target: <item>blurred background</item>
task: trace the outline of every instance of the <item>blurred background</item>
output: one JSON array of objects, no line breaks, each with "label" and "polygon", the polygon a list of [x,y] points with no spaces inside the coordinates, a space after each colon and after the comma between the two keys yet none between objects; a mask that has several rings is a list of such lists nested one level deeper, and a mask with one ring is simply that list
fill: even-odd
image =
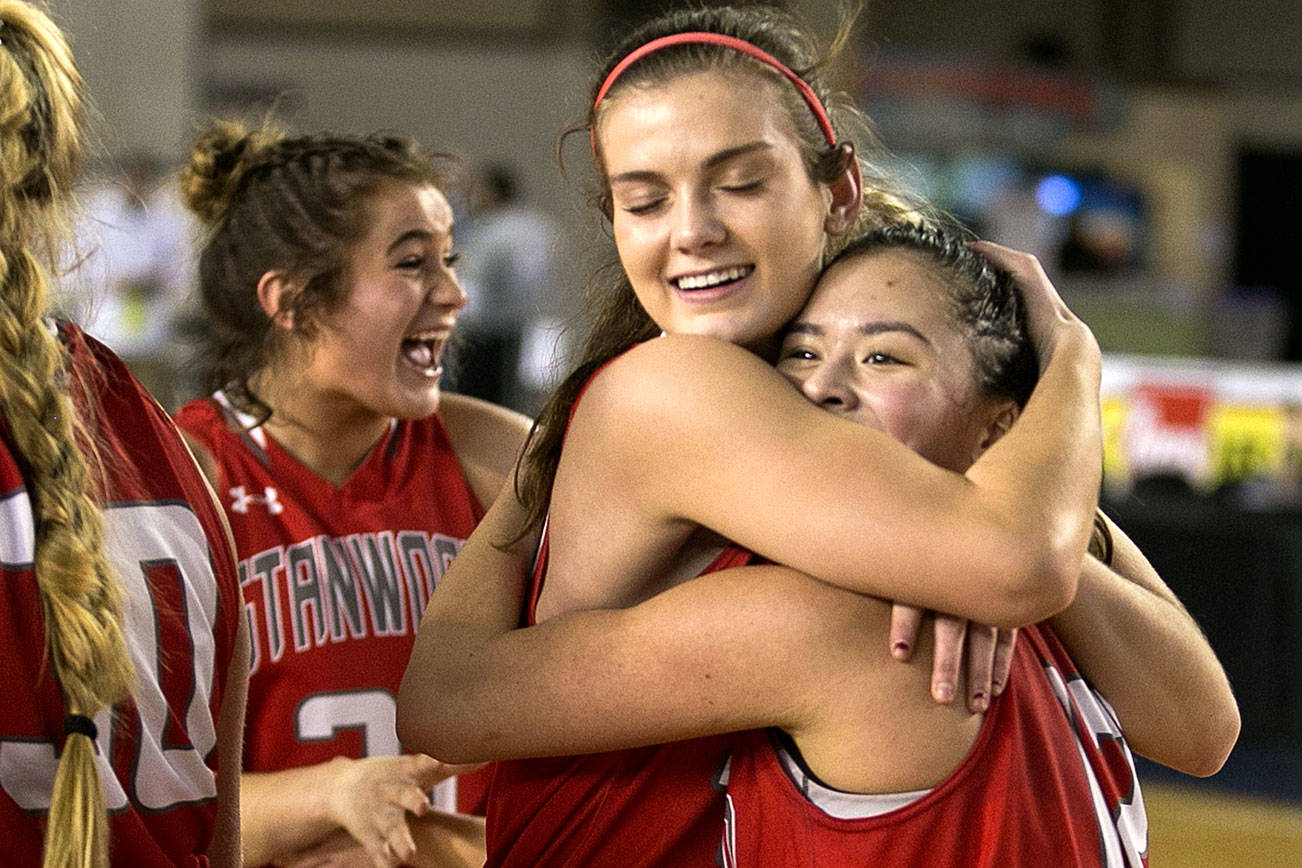
[{"label": "blurred background", "polygon": [[[1071,306],[1093,327],[1104,349],[1105,507],[1133,535],[1199,620],[1229,671],[1244,713],[1242,739],[1224,772],[1201,782],[1145,765],[1155,865],[1302,865],[1302,365],[1302,2],[1284,0],[868,0],[837,75],[874,122],[898,174],[988,238],[1038,254]],[[67,305],[122,354],[169,408],[198,393],[199,375],[189,358],[194,326],[192,230],[169,177],[182,163],[198,123],[208,116],[274,117],[295,130],[400,131],[461,158],[465,177],[454,196],[470,303],[451,386],[534,412],[580,334],[571,324],[588,272],[612,252],[588,199],[593,189],[584,135],[560,143],[559,133],[582,120],[596,59],[631,23],[673,4],[660,0],[371,0],[50,0],[51,11],[70,34],[97,109],[98,158],[86,186],[79,248],[86,261],[67,281]],[[792,0],[822,35],[834,33],[839,13],[831,0]]]}]

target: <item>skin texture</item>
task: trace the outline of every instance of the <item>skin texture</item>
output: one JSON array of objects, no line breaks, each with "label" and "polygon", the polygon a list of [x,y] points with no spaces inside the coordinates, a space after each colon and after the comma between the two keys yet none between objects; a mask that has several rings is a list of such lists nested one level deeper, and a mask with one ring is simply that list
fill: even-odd
[{"label": "skin texture", "polygon": [[[820,270],[824,233],[842,231],[852,215],[845,201],[833,204],[833,190],[810,182],[802,164],[791,121],[776,99],[738,100],[733,89],[754,88],[754,82],[713,72],[679,78],[653,90],[628,91],[605,106],[601,131],[612,202],[612,225],[622,264],[643,307],[662,328],[673,333],[708,334],[761,352],[770,348],[775,334],[802,306]],[[711,277],[731,277],[714,287],[685,290],[680,281]],[[691,137],[671,138],[655,133],[668,128],[693,130]]]},{"label": "skin texture", "polygon": [[[481,503],[491,503],[505,485],[528,430],[528,420],[519,414],[470,397],[440,394],[441,367],[436,362],[467,299],[455,276],[452,213],[444,195],[434,187],[390,184],[381,188],[367,206],[364,235],[349,249],[344,277],[349,288],[339,308],[317,313],[311,323],[297,323],[281,309],[298,287],[280,271],[268,271],[259,283],[259,299],[283,332],[280,351],[253,382],[274,413],[265,428],[304,465],[335,485],[343,485],[395,419],[421,419],[439,410],[464,474]],[[241,776],[244,860],[253,865],[305,854],[329,840],[331,859],[386,867],[426,857],[418,847],[432,847],[430,859],[451,850],[482,861],[482,820],[444,816],[430,808],[427,792],[435,783],[459,771],[422,754],[354,760],[341,757],[319,765]],[[208,478],[220,486],[220,470],[205,447],[189,442]],[[409,338],[428,342],[428,353],[413,360]]]},{"label": "skin texture", "polygon": [[832,266],[820,282],[818,291],[786,332],[776,367],[816,406],[861,425],[881,430],[938,465],[962,472],[1011,426],[1016,410],[1015,402],[985,397],[977,391],[971,354],[953,325],[944,297],[935,290],[936,279],[916,253],[890,250]]},{"label": "skin texture", "polygon": [[[254,380],[255,388],[276,411],[266,427],[280,443],[327,479],[339,485],[355,469],[394,418],[419,419],[438,410],[441,370],[436,361],[467,298],[455,277],[451,209],[442,193],[435,188],[404,186],[383,188],[370,205],[366,231],[349,253],[344,280],[351,286],[340,309],[322,312],[312,331],[304,334],[287,314],[278,313],[297,287],[280,272],[268,272],[259,285],[259,296],[266,310],[287,333],[284,352]],[[403,351],[404,338],[428,338],[434,350],[428,366],[414,366]]]},{"label": "skin texture", "polygon": [[[778,346],[774,306],[802,307],[814,276],[799,286],[768,282],[770,272],[802,275],[859,206],[852,174],[825,185],[808,179],[795,148],[772,147],[774,174],[744,197],[704,178],[747,144],[779,133],[783,108],[759,87],[740,87],[731,75],[692,75],[692,88],[658,87],[645,95],[678,105],[625,144],[607,134],[641,118],[632,92],[605,105],[597,137],[608,172],[655,179],[668,194],[645,219],[674,228],[641,236],[629,248],[620,195],[612,188],[616,236],[634,291],[671,332],[621,355],[593,379],[571,420],[550,503],[551,561],[538,616],[544,620],[574,610],[632,606],[695,576],[726,538],[830,583],[1007,627],[1031,623],[1064,608],[1074,596],[1099,484],[1098,350],[1091,334],[1063,304],[1032,256],[985,247],[1022,285],[1042,367],[1040,384],[1019,422],[964,475],[935,466],[884,434],[818,410],[760,357],[742,347]],[[511,656],[527,640],[512,634],[530,554],[527,544],[504,551],[495,545],[518,531],[515,502],[503,498],[461,551],[427,611],[400,694],[397,725],[403,743],[451,759],[585,752],[631,736],[578,732],[580,716],[557,695],[585,688],[540,666],[563,652],[534,645],[529,661]],[[726,291],[695,305],[666,289],[681,261],[698,273],[754,263],[755,270]],[[713,704],[713,726],[737,722],[726,701]],[[647,139],[683,143],[692,159],[671,147],[640,151]],[[708,117],[691,115],[694,104],[709,99]],[[761,237],[779,246],[762,250],[749,239]],[[725,605],[719,617],[745,618]]]},{"label": "skin texture", "polygon": [[[440,620],[439,648],[457,648],[474,662],[459,689],[453,685],[449,744],[472,745],[464,758],[616,748],[760,726],[781,726],[795,738],[808,765],[829,785],[850,791],[889,792],[934,786],[964,758],[976,735],[981,716],[925,699],[928,671],[922,661],[902,666],[885,653],[891,613],[885,602],[813,581],[781,566],[741,568],[697,578],[625,610],[569,612],[527,630],[508,631],[519,602],[478,585],[474,616]],[[941,311],[933,285],[905,253],[854,258],[833,270],[798,322],[805,326],[783,344],[784,373],[811,399],[861,423],[950,454],[948,442],[931,440],[925,415],[906,405],[911,395],[942,409],[935,428],[980,453],[999,439],[1015,409],[977,393],[972,384],[972,360]],[[1053,620],[1081,668],[1113,703],[1134,749],[1191,774],[1209,774],[1221,766],[1238,733],[1238,714],[1224,674],[1196,625],[1125,536],[1119,535],[1117,571],[1089,559],[1074,601]],[[494,720],[492,731],[467,738],[463,721]],[[488,529],[508,513],[505,499],[485,521]],[[859,326],[885,323],[897,326],[868,337]],[[931,650],[925,630],[919,648],[923,661]],[[578,733],[574,715],[587,721]]]},{"label": "skin texture", "polygon": [[[246,619],[240,618],[232,657],[228,667],[227,687],[217,721],[218,743],[221,748],[217,780],[218,796],[218,810],[211,843],[206,854],[213,868],[233,868],[243,865],[240,815],[240,773],[243,751],[243,735],[251,650],[249,628]],[[235,551],[234,542],[219,500],[209,483],[206,487],[222,523],[233,558]],[[207,480],[207,468],[197,461]]]},{"label": "skin texture", "polygon": [[[937,278],[926,262],[916,254],[895,249],[870,257],[872,267],[859,267],[859,259],[828,269],[809,304],[788,328],[778,358],[778,369],[816,405],[850,421],[886,432],[940,466],[961,471],[1010,427],[1017,411],[1013,401],[991,399],[977,393],[970,356],[961,334],[949,326],[949,309],[943,296],[931,290]],[[968,709],[982,712],[1005,685],[1014,635],[941,614],[935,619],[935,649],[931,693],[938,702],[952,701],[962,680],[967,682]],[[925,613],[915,607],[897,606],[892,614],[891,649],[897,659],[909,660]],[[912,293],[916,303],[908,320],[892,319],[899,292]],[[966,647],[967,669],[960,672]]]}]

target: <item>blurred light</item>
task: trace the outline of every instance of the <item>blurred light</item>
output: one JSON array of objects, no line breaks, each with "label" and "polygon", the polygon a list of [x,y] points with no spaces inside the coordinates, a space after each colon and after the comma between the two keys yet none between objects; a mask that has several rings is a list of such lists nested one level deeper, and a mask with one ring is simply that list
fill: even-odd
[{"label": "blurred light", "polygon": [[1068,216],[1079,208],[1082,200],[1081,188],[1073,179],[1063,175],[1049,175],[1042,179],[1036,187],[1036,201],[1040,208],[1047,213],[1056,216]]}]

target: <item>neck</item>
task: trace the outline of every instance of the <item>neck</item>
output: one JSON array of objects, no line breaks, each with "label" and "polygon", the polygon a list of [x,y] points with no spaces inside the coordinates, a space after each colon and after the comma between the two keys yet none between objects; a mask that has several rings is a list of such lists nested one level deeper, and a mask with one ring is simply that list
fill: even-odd
[{"label": "neck", "polygon": [[393,419],[367,410],[350,399],[337,395],[323,394],[289,372],[268,370],[258,377],[254,387],[273,412],[264,427],[276,440],[302,464],[336,487],[344,484],[388,430]]}]

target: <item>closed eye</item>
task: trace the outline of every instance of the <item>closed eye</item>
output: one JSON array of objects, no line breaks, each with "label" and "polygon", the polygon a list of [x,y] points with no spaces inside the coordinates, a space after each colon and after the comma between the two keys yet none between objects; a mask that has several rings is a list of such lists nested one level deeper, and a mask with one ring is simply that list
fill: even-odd
[{"label": "closed eye", "polygon": [[636,203],[621,206],[621,210],[628,214],[639,215],[650,213],[663,203],[664,199],[656,199],[649,201]]},{"label": "closed eye", "polygon": [[460,252],[453,252],[444,256],[442,260],[444,267],[451,269],[455,267],[461,258]]}]

